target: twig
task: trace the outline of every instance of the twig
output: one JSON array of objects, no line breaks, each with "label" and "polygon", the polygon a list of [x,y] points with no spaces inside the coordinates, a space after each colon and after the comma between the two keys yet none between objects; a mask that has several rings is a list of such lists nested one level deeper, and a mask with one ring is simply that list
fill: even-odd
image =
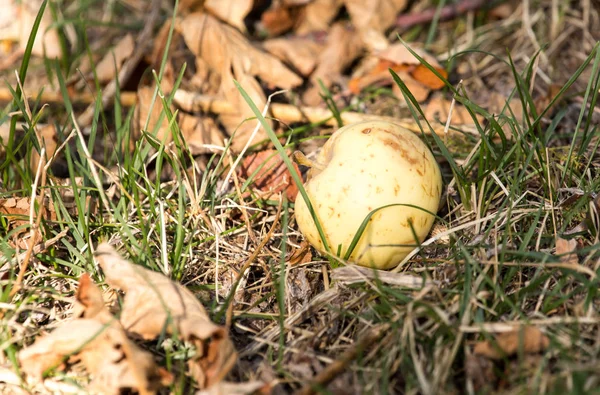
[{"label": "twig", "polygon": [[[61,92],[55,91],[41,91],[25,90],[24,95],[31,101],[38,99],[42,103],[64,103],[64,98]],[[70,94],[69,99],[75,104],[84,104],[88,105],[96,103],[96,96],[87,92],[82,92],[75,94]],[[133,107],[137,102],[137,92],[124,91],[120,93],[120,102],[123,107]],[[11,102],[14,98],[11,91],[6,87],[0,87],[0,102]]]},{"label": "twig", "polygon": [[226,315],[226,327],[230,328],[232,323],[233,315],[234,296],[245,272],[250,266],[265,246],[271,239],[278,224],[281,212],[283,199],[280,200],[275,218],[267,234],[242,266],[238,273],[228,296],[228,305]]},{"label": "twig", "polygon": [[[271,114],[274,118],[287,123],[304,122],[319,123],[323,122],[328,125],[333,126],[337,126],[337,122],[330,110],[325,108],[307,107],[298,107],[290,104],[272,103],[270,107]],[[197,112],[201,111],[219,114],[234,114],[238,112],[236,108],[226,101],[219,100],[214,97],[197,94],[180,89],[175,92],[173,102],[182,109],[189,112]],[[371,120],[378,121],[386,121],[391,122],[417,133],[421,133],[421,130],[413,119],[402,119],[390,117],[347,111],[340,114],[343,122],[347,124]],[[444,136],[444,125],[432,125],[435,133],[441,136]],[[464,129],[470,130],[468,125],[462,125]],[[424,128],[425,134],[430,132],[428,128]],[[470,131],[475,134],[477,133],[474,129]]]},{"label": "twig", "polygon": [[[483,0],[463,0],[456,4],[450,4],[443,7],[439,12],[439,21],[445,21],[451,19],[468,12],[476,10],[482,7],[487,3]],[[438,12],[438,8],[431,8],[418,13],[408,14],[404,14],[397,17],[395,24],[398,27],[405,29],[418,25],[430,22],[433,20]]]},{"label": "twig", "polygon": [[[117,84],[122,84],[127,81],[146,52],[146,50],[152,41],[151,39],[155,25],[158,19],[161,7],[160,8],[161,0],[153,0],[150,6],[150,11],[146,20],[144,28],[139,35],[135,44],[135,49],[132,55],[125,62],[118,74],[104,89],[102,93],[102,109],[105,109],[112,101],[117,89]],[[95,103],[91,103],[88,107],[77,119],[77,124],[85,126],[90,125],[95,113]]]},{"label": "twig", "polygon": [[309,395],[317,393],[317,390],[324,388],[346,369],[352,361],[359,357],[364,350],[380,339],[389,327],[389,324],[382,324],[382,325],[372,328],[357,341],[336,360],[322,371],[296,393],[298,395]]}]

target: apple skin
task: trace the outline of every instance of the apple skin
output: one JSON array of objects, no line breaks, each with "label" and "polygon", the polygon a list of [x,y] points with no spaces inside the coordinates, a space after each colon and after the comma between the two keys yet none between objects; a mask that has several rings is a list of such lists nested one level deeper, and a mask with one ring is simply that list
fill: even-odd
[{"label": "apple skin", "polygon": [[[431,228],[438,208],[442,190],[442,181],[440,169],[428,147],[416,134],[398,125],[383,121],[366,121],[345,126],[336,131],[324,145],[308,175],[308,179],[304,186],[321,225],[332,253],[336,255],[341,245],[340,256],[344,256],[360,226],[369,213],[378,208],[393,204],[413,205],[426,211],[406,206],[393,206],[380,209],[372,216],[355,249],[349,258],[349,262],[368,267],[387,269],[394,267],[416,246],[415,235],[420,243],[425,239]],[[296,197],[295,214],[300,231],[312,246],[322,253],[326,253],[324,246],[309,210],[301,194]]]}]

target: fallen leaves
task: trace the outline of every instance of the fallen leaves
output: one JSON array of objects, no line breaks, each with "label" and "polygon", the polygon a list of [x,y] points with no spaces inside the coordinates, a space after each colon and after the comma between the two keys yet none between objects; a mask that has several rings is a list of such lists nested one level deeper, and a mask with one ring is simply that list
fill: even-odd
[{"label": "fallen leaves", "polygon": [[[20,50],[24,50],[26,46],[36,18],[42,4],[42,0],[28,0],[24,1],[8,0],[0,0],[0,9],[2,9],[2,13],[0,13],[0,41],[15,42]],[[45,11],[39,26],[31,53],[35,56],[45,56],[49,58],[53,58],[62,57],[63,53],[58,34],[56,28],[52,26],[54,24],[49,7],[46,7]]]},{"label": "fallen leaves", "polygon": [[211,322],[205,309],[191,292],[179,284],[173,282],[163,275],[133,264],[122,258],[109,244],[99,244],[95,255],[106,277],[107,284],[126,293],[120,318],[123,328],[129,333],[137,335],[146,340],[154,339],[165,331],[193,344],[196,348],[196,355],[187,362],[192,375],[203,389],[222,380],[232,367],[236,359],[236,353],[228,336],[226,329]]},{"label": "fallen leaves", "polygon": [[[251,180],[252,185],[257,189],[262,192],[262,197],[266,198],[283,191],[291,202],[295,201],[298,190],[287,167],[279,155],[276,150],[265,150],[253,154],[245,158],[240,168],[240,176],[244,179]],[[296,172],[300,177],[300,172],[297,165],[292,163]]]},{"label": "fallen leaves", "polygon": [[89,388],[107,394],[117,394],[126,389],[132,389],[142,394],[154,394],[161,386],[169,384],[172,379],[169,373],[155,364],[152,354],[139,348],[128,337],[116,318],[112,317],[104,303],[101,292],[88,275],[81,276],[77,298],[84,307],[83,318],[77,318],[63,323],[51,333],[38,338],[33,345],[22,350],[17,357],[24,373],[35,380],[40,380],[49,368],[66,368],[65,363],[81,362],[93,378]]},{"label": "fallen leaves", "polygon": [[484,356],[490,359],[496,360],[515,355],[519,352],[528,353],[538,353],[546,349],[549,345],[549,340],[547,336],[536,327],[528,326],[523,326],[512,331],[496,335],[494,341],[486,341],[478,342],[474,348],[474,354]]},{"label": "fallen leaves", "polygon": [[[221,84],[218,90],[223,97],[237,109],[238,113],[221,115],[221,121],[231,137],[235,132],[235,137],[232,142],[232,149],[238,153],[248,142],[254,128],[254,123],[240,123],[247,118],[253,117],[253,113],[244,100],[232,81],[237,80],[244,88],[257,106],[261,109],[266,103],[266,97],[256,77],[270,85],[285,89],[290,89],[301,84],[302,80],[279,60],[273,56],[262,51],[252,45],[239,31],[232,27],[224,24],[209,14],[202,12],[198,12],[189,15],[181,21],[178,27],[188,48],[199,58],[203,60],[210,69],[221,77]],[[266,139],[266,135],[262,128],[253,141],[257,142]]]},{"label": "fallen leaves", "polygon": [[539,370],[542,360],[540,354],[550,346],[550,340],[541,330],[533,326],[523,325],[506,332],[495,335],[493,339],[476,342],[472,352],[467,351],[465,361],[465,369],[467,377],[473,384],[475,391],[483,392],[487,389],[496,388],[502,385],[501,381],[508,380],[515,374],[522,376],[529,369],[532,373]]},{"label": "fallen leaves", "polygon": [[51,333],[41,336],[30,346],[22,350],[17,357],[23,371],[34,380],[40,380],[50,368],[66,369],[69,364],[81,362],[92,378],[89,388],[107,394],[117,394],[126,389],[132,389],[141,394],[154,394],[163,386],[171,383],[173,377],[165,369],[157,365],[152,354],[139,348],[129,337],[137,336],[147,340],[153,340],[166,333],[196,346],[195,355],[188,360],[189,372],[200,388],[208,389],[220,383],[236,361],[236,353],[225,329],[211,322],[204,308],[190,291],[161,274],[133,264],[122,258],[109,244],[100,244],[96,251],[96,257],[109,285],[124,292],[125,296],[119,318],[114,317],[105,304],[101,290],[95,285],[87,273],[81,277],[74,307],[74,319],[64,322]]},{"label": "fallen leaves", "polygon": [[579,264],[579,259],[577,255],[577,250],[578,244],[576,239],[565,239],[560,237],[556,237],[556,255],[559,256],[561,262],[565,264],[571,265],[575,265]]},{"label": "fallen leaves", "polygon": [[[391,85],[393,81],[389,69],[394,70],[419,102],[424,101],[432,90],[439,90],[446,84],[426,66],[402,43],[395,43],[365,59],[362,66],[356,70],[349,84],[350,91],[357,94],[363,89],[376,83],[384,85]],[[443,77],[447,78],[448,72],[439,64],[435,58],[419,48],[412,48],[413,51],[433,68]],[[396,92],[396,96],[401,96],[400,92]]]}]

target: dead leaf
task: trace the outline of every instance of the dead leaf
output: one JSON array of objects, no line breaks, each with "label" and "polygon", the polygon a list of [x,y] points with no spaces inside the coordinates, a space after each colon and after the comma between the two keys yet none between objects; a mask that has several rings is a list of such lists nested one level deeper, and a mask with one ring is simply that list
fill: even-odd
[{"label": "dead leaf", "polygon": [[[248,118],[254,117],[254,114],[246,103],[234,83],[235,79],[244,88],[257,107],[262,109],[267,101],[262,88],[255,77],[260,77],[265,83],[285,89],[289,89],[301,84],[303,80],[286,67],[276,58],[256,48],[237,30],[222,23],[210,15],[199,12],[190,15],[182,20],[179,26],[187,46],[193,53],[204,61],[209,68],[220,75],[221,79],[220,93],[235,108],[240,110],[237,114],[222,114],[220,120],[230,135],[236,134],[231,146],[234,152],[240,152],[249,140],[255,126],[254,122],[242,122]],[[260,129],[253,142],[266,140],[267,136],[264,130]]]},{"label": "dead leaf", "polygon": [[[42,0],[26,0],[22,1],[10,0],[2,0],[0,7],[2,11],[0,18],[0,42],[5,40],[17,42],[21,50],[25,49],[37,15],[42,4]],[[33,56],[45,56],[49,58],[59,58],[63,56],[62,49],[56,28],[49,28],[54,24],[50,7],[46,7],[44,14],[41,20],[32,50]]]},{"label": "dead leaf", "polygon": [[152,354],[141,349],[127,338],[123,329],[104,304],[101,291],[92,281],[87,273],[80,278],[76,305],[83,309],[81,318],[66,322],[49,334],[38,338],[33,345],[19,352],[19,360],[23,371],[34,378],[40,379],[45,371],[54,367],[59,367],[66,361],[81,361],[93,378],[90,389],[109,394],[119,394],[126,389],[136,390],[141,394],[154,394],[160,387],[170,384],[172,378],[170,374],[155,364]]},{"label": "dead leaf", "polygon": [[[152,135],[160,142],[167,144],[171,142],[172,136],[169,126],[169,121],[165,112],[164,106],[162,101],[157,94],[153,103],[154,92],[154,88],[149,86],[142,86],[138,88],[138,98],[134,120],[134,137],[130,141],[130,147],[132,150],[136,140],[145,132]],[[174,107],[170,106],[171,113],[174,113]]]},{"label": "dead leaf", "polygon": [[109,394],[119,394],[126,389],[136,390],[141,394],[154,394],[161,387],[170,383],[172,379],[170,374],[155,364],[152,354],[142,350],[128,339],[118,320],[111,315],[103,300],[101,291],[92,281],[87,273],[81,277],[77,295],[76,309],[80,307],[82,317],[64,323],[48,335],[39,337],[33,345],[22,350],[19,354],[19,361],[24,372],[38,380],[49,368],[60,367],[67,361],[81,361],[93,378],[90,389]]},{"label": "dead leaf", "polygon": [[318,57],[324,46],[316,41],[309,38],[297,37],[281,38],[268,40],[263,43],[264,48],[273,55],[295,68],[301,75],[306,76],[310,75],[316,66]]},{"label": "dead leaf", "polygon": [[123,64],[133,53],[135,43],[132,34],[128,34],[121,38],[112,50],[111,50],[96,64],[96,75],[100,83],[106,83],[113,79],[119,72]]},{"label": "dead leaf", "polygon": [[295,23],[299,9],[287,7],[280,3],[273,2],[269,8],[261,14],[261,27],[268,32],[270,37],[277,36],[291,29]]},{"label": "dead leaf", "polygon": [[320,79],[327,89],[334,83],[340,81],[341,75],[344,69],[352,63],[360,54],[363,48],[363,44],[360,38],[354,29],[348,27],[343,23],[336,23],[331,29],[328,36],[326,45],[318,59],[318,65],[310,78],[311,85],[304,94],[302,98],[305,104],[310,105],[318,105],[322,100],[320,96],[321,89],[318,83]]},{"label": "dead leaf", "polygon": [[287,262],[291,266],[301,265],[312,261],[312,254],[310,245],[306,239],[303,239],[300,245],[300,248],[295,249],[292,253]]},{"label": "dead leaf", "polygon": [[329,30],[331,23],[338,13],[343,4],[343,0],[314,0],[307,4],[302,10],[295,28],[297,34],[302,35],[318,31],[324,31]]},{"label": "dead leaf", "polygon": [[564,239],[560,237],[556,237],[556,249],[555,254],[560,257],[561,262],[565,264],[575,265],[579,264],[579,259],[577,253],[578,244],[576,239]]},{"label": "dead leaf", "polygon": [[[9,198],[0,198],[0,214],[6,218],[10,222],[12,226],[17,227],[29,223],[29,219],[31,206],[31,197],[11,197]],[[46,212],[46,218],[53,221],[57,220],[55,209],[50,199],[47,198],[43,200]]]},{"label": "dead leaf", "polygon": [[205,0],[204,5],[205,9],[223,21],[237,28],[242,32],[246,32],[246,28],[244,23],[244,19],[251,10],[253,5],[254,0]]},{"label": "dead leaf", "polygon": [[[253,177],[252,185],[261,191],[268,193],[264,198],[280,192],[285,192],[289,201],[295,201],[298,190],[294,181],[289,171],[276,150],[265,150],[250,155],[244,159],[240,168],[240,175],[244,180]],[[300,175],[299,167],[293,162],[295,171]]]},{"label": "dead leaf", "polygon": [[302,79],[282,64],[279,60],[255,47],[237,30],[222,23],[210,15],[199,12],[190,15],[182,20],[179,26],[187,46],[196,56],[201,57],[214,71],[221,72],[225,69],[236,70],[235,77],[242,73],[258,77],[269,85],[289,90],[302,84]]},{"label": "dead leaf", "polygon": [[[424,116],[430,123],[437,122],[444,124],[447,122],[452,102],[440,96],[436,96],[431,98],[424,108]],[[451,123],[453,125],[472,125],[474,122],[468,110],[461,104],[456,101],[452,110]],[[484,120],[484,118],[477,114],[476,117],[477,121],[481,124]]]},{"label": "dead leaf", "polygon": [[[54,154],[58,146],[58,141],[56,129],[53,124],[46,124],[48,125],[38,126],[37,129],[37,134],[40,140],[40,148],[44,147],[46,152],[45,153],[46,161],[50,159]],[[31,157],[30,168],[35,175],[38,170],[38,168],[40,157],[38,150],[34,148],[31,152]]]},{"label": "dead leaf", "polygon": [[[25,49],[38,12],[42,4],[42,0],[27,0],[23,1],[9,0],[2,0],[0,22],[0,41],[6,40],[18,42],[20,50]],[[49,7],[46,7],[35,40],[32,50],[33,56],[45,56],[49,58],[58,58],[62,57],[62,49],[56,28],[49,29],[53,23],[52,14]]]},{"label": "dead leaf", "polygon": [[407,0],[372,0],[368,1],[360,0],[344,0],[344,3],[352,22],[361,34],[364,42],[368,44],[369,48],[376,49],[388,44],[383,32],[393,24],[399,12],[406,8]]},{"label": "dead leaf", "polygon": [[196,348],[196,354],[188,363],[191,373],[201,388],[206,388],[221,381],[236,361],[236,353],[228,336],[226,329],[211,322],[204,308],[193,294],[183,286],[173,282],[163,275],[133,264],[120,256],[109,244],[103,243],[98,246],[95,256],[106,277],[106,282],[111,286],[123,291],[125,295],[121,316],[121,323],[128,332],[140,336],[145,339],[154,339],[162,334],[165,329],[167,333],[179,336],[182,340],[191,342]]},{"label": "dead leaf", "polygon": [[539,353],[546,349],[549,345],[549,338],[541,332],[538,328],[530,326],[523,326],[510,332],[502,333],[495,336],[495,341],[482,341],[477,343],[474,348],[474,354],[484,356],[490,359],[500,359],[514,355],[521,351],[525,353]]},{"label": "dead leaf", "polygon": [[[349,84],[350,92],[357,94],[366,87],[378,83],[385,85],[393,84],[393,80],[389,68],[395,71],[418,101],[424,101],[432,90],[437,90],[445,86],[444,82],[425,66],[401,43],[391,45],[384,50],[363,60],[361,66],[355,71]],[[439,64],[435,58],[418,48],[412,48],[415,52],[435,69],[439,74],[447,79],[448,74]],[[396,95],[400,94],[399,98],[403,97],[398,89]],[[395,83],[393,88],[397,89]]]},{"label": "dead leaf", "polygon": [[[220,121],[228,132],[231,138],[231,149],[236,153],[241,152],[248,143],[255,144],[262,141],[268,141],[268,136],[262,127],[258,129],[251,142],[251,137],[255,130],[256,122],[249,122],[249,120],[255,116],[252,110],[245,101],[233,81],[237,80],[240,85],[246,92],[254,104],[262,111],[267,102],[262,88],[257,80],[253,77],[242,72],[232,73],[228,70],[223,70],[221,89],[222,94],[233,107],[239,109],[238,113],[229,114],[229,113],[220,114]],[[272,126],[272,120],[266,119],[270,126]]]},{"label": "dead leaf", "polygon": [[178,124],[187,145],[192,155],[197,155],[207,153],[213,153],[217,151],[215,147],[224,147],[223,143],[224,137],[212,118],[191,115],[184,113],[180,113],[178,120]]}]

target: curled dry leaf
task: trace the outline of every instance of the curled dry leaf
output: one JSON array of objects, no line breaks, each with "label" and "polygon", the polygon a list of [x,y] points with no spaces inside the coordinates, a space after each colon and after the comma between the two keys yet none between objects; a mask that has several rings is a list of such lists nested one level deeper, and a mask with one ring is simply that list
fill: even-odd
[{"label": "curled dry leaf", "polygon": [[244,33],[246,30],[244,20],[247,15],[251,10],[253,5],[253,0],[205,0],[204,5],[205,9],[223,21],[235,27]]},{"label": "curled dry leaf", "polygon": [[372,49],[385,48],[388,42],[383,33],[388,28],[393,24],[399,12],[406,8],[407,0],[372,0],[368,1],[360,0],[344,0],[345,6],[354,25],[361,34],[362,39],[368,47]]},{"label": "curled dry leaf", "polygon": [[[240,168],[240,176],[245,179],[252,177],[252,185],[261,191],[271,195],[281,192],[285,192],[289,200],[293,202],[298,192],[296,185],[289,171],[276,150],[266,150],[250,155],[244,159]],[[294,163],[292,163],[297,174],[300,175],[299,167]]]},{"label": "curled dry leaf", "polygon": [[[235,86],[232,80],[237,80],[248,93],[258,108],[262,108],[266,102],[266,98],[260,85],[255,77],[259,77],[263,81],[271,86],[289,89],[302,84],[302,79],[286,67],[275,57],[262,51],[251,44],[238,30],[222,23],[210,15],[200,12],[189,15],[180,22],[178,28],[181,32],[187,46],[195,55],[203,60],[210,69],[221,76],[220,94],[235,108],[240,110],[238,114],[221,115],[221,120],[230,135],[236,134],[232,142],[232,150],[239,152],[246,145],[254,128],[255,123],[241,122],[254,115]],[[266,139],[266,133],[261,129],[258,135],[252,142],[257,142]]]},{"label": "curled dry leaf", "polygon": [[577,255],[577,250],[578,244],[576,239],[564,239],[560,237],[556,237],[556,255],[560,257],[561,262],[566,264],[575,265],[579,264],[579,259]]},{"label": "curled dry leaf", "polygon": [[490,359],[500,359],[514,355],[521,351],[525,353],[539,353],[546,349],[549,345],[549,340],[547,336],[541,332],[538,328],[530,326],[523,326],[510,332],[503,333],[499,334],[495,337],[495,341],[481,341],[476,344],[474,350],[474,354],[484,356]]},{"label": "curled dry leaf", "polygon": [[133,53],[135,43],[132,34],[128,34],[120,39],[113,49],[110,50],[98,63],[95,69],[97,78],[100,83],[105,83],[113,79],[117,75],[123,64]]},{"label": "curled dry leaf", "polygon": [[343,23],[336,23],[331,29],[328,36],[326,46],[318,58],[318,65],[310,78],[311,85],[303,95],[303,100],[306,105],[317,105],[322,102],[320,95],[321,89],[318,83],[319,79],[326,87],[330,87],[334,83],[340,81],[343,70],[347,67],[360,55],[363,48],[363,43],[355,30]]},{"label": "curled dry leaf", "polygon": [[[130,148],[132,149],[136,139],[140,137],[143,131],[152,135],[160,142],[167,144],[172,141],[172,135],[169,126],[169,121],[167,117],[163,103],[158,94],[153,103],[154,92],[154,88],[149,86],[140,86],[137,93],[138,100],[135,112],[134,121],[134,138],[130,140]],[[174,113],[174,107],[170,106],[171,113]]]},{"label": "curled dry leaf", "polygon": [[33,345],[22,350],[18,356],[22,370],[29,376],[40,380],[47,369],[60,366],[65,362],[81,361],[93,379],[89,389],[107,394],[119,394],[128,389],[132,389],[141,394],[154,394],[161,386],[169,384],[172,378],[169,373],[155,364],[152,354],[141,349],[129,340],[121,326],[104,305],[101,291],[85,273],[80,280],[80,286],[77,293],[77,303],[82,310],[81,315],[85,318],[80,318],[64,323],[48,335],[39,337]]},{"label": "curled dry leaf", "polygon": [[279,38],[268,40],[263,43],[263,47],[269,52],[278,58],[294,67],[301,75],[306,76],[310,75],[316,66],[318,57],[323,48],[322,44],[309,38],[299,37],[292,37],[290,38]]},{"label": "curled dry leaf", "polygon": [[[450,114],[450,110],[452,102],[441,97],[438,96],[432,97],[426,105],[424,111],[424,117],[431,123],[440,123],[445,124]],[[474,124],[474,121],[466,107],[456,101],[452,109],[451,120],[451,125],[469,125]],[[484,120],[484,118],[478,114],[476,114],[477,121],[481,124]]]},{"label": "curled dry leaf", "polygon": [[[42,4],[42,0],[27,0],[23,1],[11,0],[0,0],[0,10],[0,41],[12,41],[17,42],[21,50],[25,49],[37,15]],[[49,58],[53,58],[62,57],[62,49],[56,28],[49,29],[53,22],[49,7],[46,8],[38,29],[32,51],[33,56],[45,56]]]},{"label": "curled dry leaf", "polygon": [[297,20],[298,8],[289,8],[280,3],[273,2],[270,7],[261,14],[261,28],[267,31],[270,37],[279,35],[291,29],[294,25],[296,20]]},{"label": "curled dry leaf", "polygon": [[204,308],[191,292],[179,284],[173,282],[163,275],[133,264],[120,256],[109,244],[103,243],[98,246],[95,255],[106,277],[106,283],[126,293],[121,314],[121,324],[130,333],[138,335],[145,339],[155,339],[165,331],[193,344],[196,348],[196,354],[188,363],[191,373],[201,388],[207,388],[221,381],[236,361],[236,353],[228,336],[226,329],[211,322]]},{"label": "curled dry leaf", "polygon": [[[417,100],[421,101],[425,100],[430,91],[440,89],[444,86],[444,82],[439,78],[416,58],[402,43],[397,43],[392,45],[363,62],[365,65],[355,72],[349,84],[350,91],[356,94],[366,87],[375,83],[391,84],[393,80],[389,71],[390,68],[396,72],[414,95]],[[435,59],[424,51],[418,48],[412,49],[416,53],[428,63],[443,77],[447,78],[448,74]]]},{"label": "curled dry leaf", "polygon": [[343,4],[343,0],[314,0],[305,5],[302,10],[295,28],[296,33],[302,35],[312,32],[328,30],[331,25],[331,23],[338,13]]},{"label": "curled dry leaf", "polygon": [[224,147],[223,141],[224,137],[212,118],[195,116],[184,113],[180,113],[178,120],[178,124],[191,154],[195,155],[207,153],[214,153],[216,147]]}]

